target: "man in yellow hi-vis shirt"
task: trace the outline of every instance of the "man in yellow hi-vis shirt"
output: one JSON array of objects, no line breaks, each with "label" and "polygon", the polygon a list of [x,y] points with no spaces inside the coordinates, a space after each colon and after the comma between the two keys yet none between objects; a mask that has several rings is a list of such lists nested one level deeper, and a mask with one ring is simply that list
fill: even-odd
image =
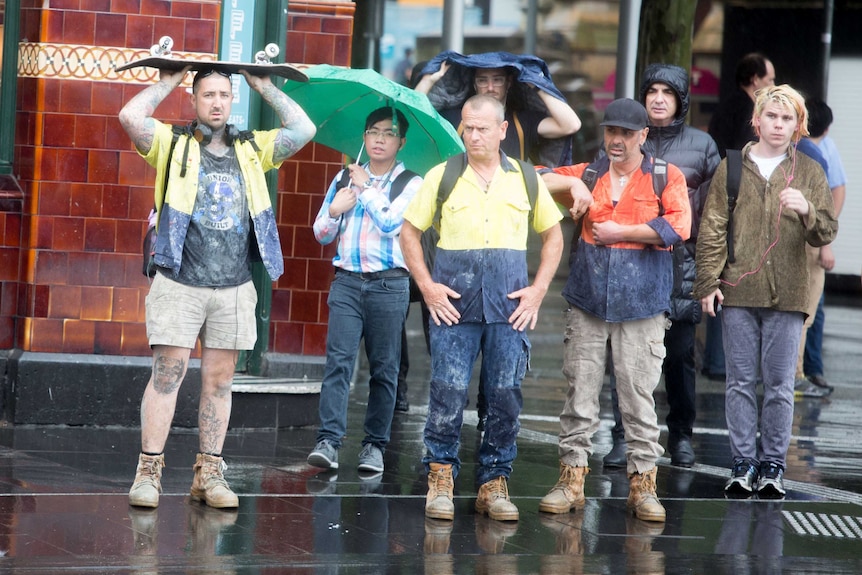
[{"label": "man in yellow hi-vis shirt", "polygon": [[[446,164],[433,167],[406,211],[401,240],[406,261],[430,311],[431,375],[429,410],[424,435],[429,488],[426,503],[426,517],[453,520],[453,482],[461,466],[458,454],[461,426],[473,364],[481,350],[489,403],[488,421],[478,456],[477,483],[481,485],[475,509],[495,520],[512,521],[519,519],[518,508],[508,500],[507,482],[515,456],[522,398],[520,386],[528,365],[530,344],[525,329],[536,325],[539,308],[557,268],[562,251],[561,214],[540,178],[534,207],[528,197],[525,177],[518,163],[499,151],[507,129],[502,103],[488,96],[475,96],[465,102],[462,112],[467,165],[441,208],[437,253],[432,276],[425,264],[420,241],[421,232],[436,222],[438,192]],[[543,241],[540,264],[533,285],[528,282],[526,255],[528,227],[531,222]]]}]

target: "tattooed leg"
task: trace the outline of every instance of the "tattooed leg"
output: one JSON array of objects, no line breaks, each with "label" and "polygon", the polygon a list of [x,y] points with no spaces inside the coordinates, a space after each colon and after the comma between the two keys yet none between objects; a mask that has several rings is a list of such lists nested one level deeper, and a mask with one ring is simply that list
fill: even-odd
[{"label": "tattooed leg", "polygon": [[186,373],[191,349],[163,346],[155,346],[151,377],[145,390],[141,406],[142,450],[148,453],[158,453],[162,452],[169,433],[175,410],[178,391]]},{"label": "tattooed leg", "polygon": [[199,413],[200,451],[204,453],[220,454],[224,443],[230,417],[232,402],[231,387],[237,359],[237,352],[233,350],[211,349],[205,347],[202,351],[201,367],[202,371],[202,384]]}]

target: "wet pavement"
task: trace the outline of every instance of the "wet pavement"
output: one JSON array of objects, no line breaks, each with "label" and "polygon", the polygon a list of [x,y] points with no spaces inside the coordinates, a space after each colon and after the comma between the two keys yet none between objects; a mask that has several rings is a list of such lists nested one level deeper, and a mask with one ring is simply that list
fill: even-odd
[{"label": "wet pavement", "polygon": [[[862,309],[834,302],[827,306],[825,358],[828,379],[837,387],[830,399],[798,399],[786,477],[787,495],[784,501],[726,500],[722,494],[729,463],[722,383],[698,380],[698,413],[694,441],[698,461],[692,469],[673,468],[666,457],[659,461],[658,493],[667,510],[666,524],[645,523],[630,516],[624,508],[629,485],[623,471],[603,471],[600,458],[609,450],[611,418],[607,388],[602,396],[602,420],[586,485],[588,502],[584,511],[554,516],[537,512],[538,501],[558,478],[556,439],[565,386],[560,370],[564,303],[556,285],[546,300],[539,328],[533,334],[532,369],[524,383],[524,406],[518,456],[508,489],[522,516],[517,523],[496,522],[475,514],[474,458],[479,439],[474,410],[466,413],[461,452],[464,465],[456,484],[456,521],[426,520],[423,511],[426,483],[421,464],[428,367],[416,304],[408,320],[411,355],[410,413],[396,415],[383,475],[362,477],[356,468],[367,389],[367,372],[362,368],[352,392],[348,432],[337,473],[320,473],[304,463],[315,439],[316,429],[230,431],[224,449],[229,483],[240,496],[239,510],[225,512],[190,503],[188,495],[197,443],[196,431],[176,429],[168,442],[161,503],[157,511],[129,508],[126,493],[133,477],[139,446],[138,428],[9,427],[0,429],[0,572],[33,574],[80,573],[236,574],[313,573],[527,573],[556,574],[593,573],[862,573],[862,392]],[[662,384],[655,395],[661,423],[667,411]]]}]

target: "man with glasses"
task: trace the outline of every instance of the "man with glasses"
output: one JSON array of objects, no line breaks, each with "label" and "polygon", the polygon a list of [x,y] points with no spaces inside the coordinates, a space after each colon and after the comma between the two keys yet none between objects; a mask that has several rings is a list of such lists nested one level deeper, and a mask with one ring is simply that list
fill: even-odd
[{"label": "man with glasses", "polygon": [[[565,100],[533,85],[520,87],[533,91],[545,107],[547,112],[525,107],[523,94],[515,94],[514,86],[518,83],[515,75],[516,67],[478,67],[472,68],[472,94],[485,95],[495,98],[504,106],[507,129],[501,148],[506,155],[524,160],[556,166],[557,162],[541,161],[537,155],[540,138],[551,139],[570,136],[581,128],[581,120]],[[450,62],[443,60],[435,72],[425,74],[415,87],[417,91],[428,94],[450,69]],[[440,110],[440,114],[461,132],[461,105],[454,105]],[[473,58],[481,58],[481,53]]]},{"label": "man with glasses", "polygon": [[199,445],[190,497],[217,508],[237,508],[238,498],[225,481],[222,451],[231,411],[231,387],[239,350],[252,350],[257,339],[255,311],[257,297],[251,274],[251,257],[260,258],[273,281],[283,273],[283,261],[274,212],[263,172],[275,168],[309,142],[317,130],[302,109],[266,78],[242,73],[248,83],[275,110],[283,127],[266,131],[240,132],[228,123],[233,97],[231,76],[215,68],[199,71],[194,78],[190,100],[197,119],[186,128],[176,129],[152,117],[157,107],[182,82],[190,67],[177,71],[161,69],[159,81],[137,94],[121,110],[118,118],[140,154],[156,169],[155,199],[158,221],[154,260],[156,271],[146,302],[147,333],[153,352],[153,369],[141,403],[142,449],[129,499],[131,506],[158,507],[165,447],[175,409],[179,389],[187,373],[189,358],[199,338],[201,346],[201,386],[199,410]]},{"label": "man with glasses", "polygon": [[407,140],[408,122],[402,112],[388,106],[372,111],[365,122],[364,147],[370,159],[364,164],[352,164],[333,179],[313,225],[314,237],[323,245],[337,243],[333,264],[335,271],[328,299],[329,310],[325,365],[319,405],[320,424],[315,447],[306,460],[310,465],[327,470],[339,468],[338,454],[346,434],[349,389],[358,352],[363,338],[370,371],[369,389],[362,446],[358,459],[361,480],[377,479],[384,470],[383,454],[389,441],[395,402],[401,343],[401,335],[409,303],[409,273],[398,242],[404,211],[423,181],[417,174],[408,171],[396,156]]}]

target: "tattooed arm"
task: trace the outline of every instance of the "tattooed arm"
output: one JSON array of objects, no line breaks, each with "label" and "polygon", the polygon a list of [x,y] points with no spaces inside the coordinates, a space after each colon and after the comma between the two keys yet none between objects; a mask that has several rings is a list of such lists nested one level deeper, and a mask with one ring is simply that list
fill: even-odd
[{"label": "tattooed arm", "polygon": [[145,89],[132,98],[121,110],[119,114],[119,121],[138,150],[145,154],[149,151],[153,143],[155,124],[152,116],[159,104],[177,87],[181,84],[185,75],[192,68],[189,66],[180,71],[160,70],[159,81]]},{"label": "tattooed arm", "polygon": [[293,155],[314,137],[317,129],[301,107],[280,90],[274,86],[268,76],[263,77],[253,76],[242,70],[241,72],[251,88],[258,92],[261,96],[274,110],[282,123],[282,127],[276,140],[272,162],[276,165]]}]

